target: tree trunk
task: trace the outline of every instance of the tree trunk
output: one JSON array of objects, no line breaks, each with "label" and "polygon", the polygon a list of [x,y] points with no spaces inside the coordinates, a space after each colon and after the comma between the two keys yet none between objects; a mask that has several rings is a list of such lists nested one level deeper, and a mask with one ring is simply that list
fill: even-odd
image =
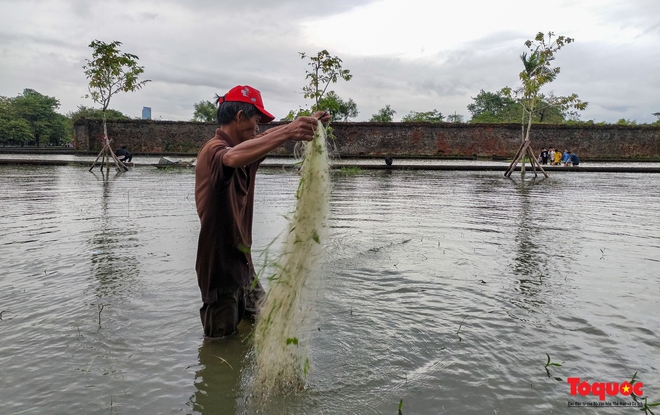
[{"label": "tree trunk", "polygon": [[107,131],[107,127],[105,114],[105,110],[104,108],[103,117],[103,126],[104,134],[103,147],[97,158],[92,165],[89,170],[91,172],[95,166],[97,161],[98,161],[99,157],[103,156],[101,163],[101,171],[103,170],[104,164],[108,173],[110,168],[110,159],[112,159],[118,171],[124,170],[125,171],[129,170],[127,166],[121,161],[117,158],[110,146],[110,141],[108,137]]}]

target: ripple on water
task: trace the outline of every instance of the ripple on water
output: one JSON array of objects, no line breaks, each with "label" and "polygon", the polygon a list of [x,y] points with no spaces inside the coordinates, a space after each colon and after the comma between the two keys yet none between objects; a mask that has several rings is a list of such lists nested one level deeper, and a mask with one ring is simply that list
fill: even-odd
[{"label": "ripple on water", "polygon": [[[361,172],[355,175],[333,174],[332,210],[323,265],[308,287],[306,330],[312,367],[307,392],[272,401],[263,413],[319,414],[324,413],[376,414],[394,413],[401,398],[405,413],[425,414],[454,413],[562,414],[569,396],[565,380],[569,375],[608,382],[629,379],[636,370],[646,385],[659,384],[656,330],[660,328],[657,265],[660,254],[660,197],[657,193],[660,175],[553,174],[550,179],[523,183],[486,172]],[[194,177],[191,171],[163,172],[146,168],[107,178],[76,167],[26,168],[0,165],[0,312],[0,399],[3,411],[34,413],[138,413],[147,408],[154,413],[251,413],[247,386],[250,380],[249,325],[242,325],[240,336],[218,342],[202,342],[198,311],[200,300],[193,267],[199,226],[194,204]],[[268,245],[287,227],[285,215],[293,210],[298,177],[288,172],[266,171],[258,176],[255,200],[255,253],[269,248],[271,259],[281,250],[278,244]],[[563,366],[545,371],[546,353]]]}]

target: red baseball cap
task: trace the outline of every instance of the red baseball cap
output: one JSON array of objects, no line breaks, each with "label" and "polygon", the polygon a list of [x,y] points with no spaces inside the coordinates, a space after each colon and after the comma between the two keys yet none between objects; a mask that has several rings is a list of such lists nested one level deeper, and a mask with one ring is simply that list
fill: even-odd
[{"label": "red baseball cap", "polygon": [[273,121],[275,117],[267,111],[265,110],[260,92],[256,89],[247,85],[238,85],[229,90],[224,96],[218,98],[218,104],[225,102],[242,102],[252,104],[262,113],[262,116],[260,122],[265,123]]}]

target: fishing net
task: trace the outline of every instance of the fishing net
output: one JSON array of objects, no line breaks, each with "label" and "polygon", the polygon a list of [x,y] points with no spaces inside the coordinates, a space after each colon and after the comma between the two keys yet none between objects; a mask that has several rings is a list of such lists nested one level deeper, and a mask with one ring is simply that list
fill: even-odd
[{"label": "fishing net", "polygon": [[305,282],[313,273],[320,261],[321,245],[328,215],[330,190],[329,161],[326,143],[326,132],[319,120],[313,140],[304,144],[303,152],[304,156],[300,173],[301,177],[296,194],[296,208],[290,221],[282,255],[276,265],[276,272],[268,278],[270,288],[261,308],[254,335],[254,349],[256,354],[254,384],[257,393],[263,400],[275,392],[288,392],[302,389],[309,367],[309,362],[306,351],[306,340],[301,337],[301,324],[304,318],[304,314],[301,309],[301,299]]}]

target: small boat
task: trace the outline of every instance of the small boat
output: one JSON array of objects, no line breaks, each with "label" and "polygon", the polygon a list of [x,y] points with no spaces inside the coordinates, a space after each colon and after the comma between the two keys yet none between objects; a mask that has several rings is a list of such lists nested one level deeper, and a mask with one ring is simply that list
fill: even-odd
[{"label": "small boat", "polygon": [[166,168],[188,168],[195,167],[196,163],[196,158],[191,159],[187,160],[175,160],[171,158],[167,157],[162,157],[157,164],[151,164],[159,169]]}]

